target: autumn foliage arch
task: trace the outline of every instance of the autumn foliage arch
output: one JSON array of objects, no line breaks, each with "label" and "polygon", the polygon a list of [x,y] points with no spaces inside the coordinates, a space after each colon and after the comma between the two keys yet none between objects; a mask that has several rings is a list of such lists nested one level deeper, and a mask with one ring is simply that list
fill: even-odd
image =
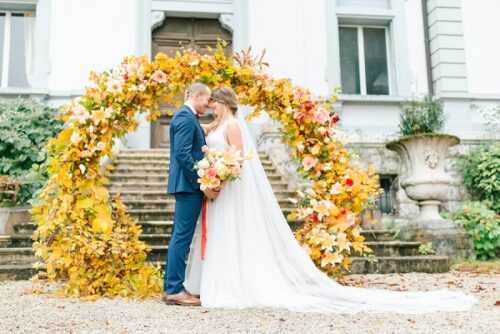
[{"label": "autumn foliage arch", "polygon": [[62,117],[66,125],[58,136],[48,141],[50,179],[39,195],[32,211],[38,226],[34,236],[34,251],[43,261],[48,281],[63,282],[61,294],[93,299],[99,296],[147,297],[159,293],[163,287],[160,269],[146,262],[147,245],[139,240],[140,228],[128,214],[125,206],[119,197],[111,198],[106,187],[109,171],[102,172],[100,164],[103,158],[112,156],[113,140],[137,129],[136,113],[145,113],[150,121],[159,117],[159,102],[172,102],[191,83],[198,80],[212,87],[228,85],[236,91],[242,104],[254,106],[250,118],[265,110],[273,119],[281,122],[283,141],[290,146],[290,154],[299,164],[298,172],[311,181],[311,188],[307,190],[290,218],[303,221],[296,233],[297,239],[309,252],[316,265],[331,275],[347,269],[350,263],[349,256],[353,251],[361,253],[367,250],[360,233],[359,214],[378,190],[378,182],[373,173],[353,166],[349,152],[336,138],[335,126],[339,118],[331,106],[336,97],[326,101],[316,101],[309,91],[293,85],[289,79],[274,79],[266,73],[266,67],[259,58],[255,58],[247,51],[226,58],[222,45],[208,55],[201,55],[187,49],[171,57],[159,53],[152,62],[145,57],[127,57],[113,70],[90,74],[91,85],[85,89],[85,94],[64,106]]}]

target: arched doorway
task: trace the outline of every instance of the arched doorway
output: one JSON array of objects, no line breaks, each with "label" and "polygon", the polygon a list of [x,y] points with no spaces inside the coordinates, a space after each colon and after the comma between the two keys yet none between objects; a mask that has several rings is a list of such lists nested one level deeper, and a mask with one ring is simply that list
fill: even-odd
[{"label": "arched doorway", "polygon": [[[232,52],[232,37],[231,33],[224,29],[218,19],[182,18],[167,17],[161,26],[154,30],[152,36],[152,53],[153,57],[160,52],[173,56],[177,50],[182,47],[195,49],[198,53],[207,54],[207,47],[215,48],[219,38],[228,42],[226,55]],[[168,128],[170,121],[170,117],[165,113],[174,106],[164,106],[162,109],[162,116],[156,121],[151,123],[151,148],[164,148],[168,146],[169,140]]]}]

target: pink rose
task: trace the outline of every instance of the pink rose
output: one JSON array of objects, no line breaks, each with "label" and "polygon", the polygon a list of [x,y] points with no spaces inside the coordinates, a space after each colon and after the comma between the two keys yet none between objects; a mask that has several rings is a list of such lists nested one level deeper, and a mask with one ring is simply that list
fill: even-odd
[{"label": "pink rose", "polygon": [[165,83],[167,80],[167,76],[164,72],[160,70],[157,70],[152,74],[151,78],[152,80],[157,82],[160,83]]},{"label": "pink rose", "polygon": [[316,158],[310,157],[306,157],[305,159],[304,157],[303,164],[304,170],[307,171],[315,167],[318,162],[318,159]]},{"label": "pink rose", "polygon": [[314,112],[314,120],[319,123],[322,124],[326,123],[330,118],[330,112],[326,109],[322,107],[318,107]]},{"label": "pink rose", "polygon": [[211,167],[213,168],[208,169],[207,174],[210,177],[215,177],[217,176],[217,172],[215,168]]}]

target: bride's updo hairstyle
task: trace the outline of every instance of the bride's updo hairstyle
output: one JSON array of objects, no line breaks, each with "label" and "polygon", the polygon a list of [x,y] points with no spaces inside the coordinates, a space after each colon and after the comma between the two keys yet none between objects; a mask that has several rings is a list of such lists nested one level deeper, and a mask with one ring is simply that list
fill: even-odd
[{"label": "bride's updo hairstyle", "polygon": [[233,89],[232,89],[228,87],[219,87],[221,88],[217,88],[212,91],[211,99],[216,102],[218,102],[226,105],[231,111],[233,115],[235,115],[238,109],[238,99],[236,94]]}]

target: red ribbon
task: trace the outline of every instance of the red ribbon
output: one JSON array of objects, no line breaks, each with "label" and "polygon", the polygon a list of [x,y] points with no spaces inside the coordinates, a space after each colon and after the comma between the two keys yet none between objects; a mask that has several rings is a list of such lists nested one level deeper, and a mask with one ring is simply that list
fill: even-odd
[{"label": "red ribbon", "polygon": [[202,208],[202,227],[201,234],[201,257],[203,261],[205,257],[206,248],[207,236],[207,206],[208,202],[206,198],[203,199]]}]

